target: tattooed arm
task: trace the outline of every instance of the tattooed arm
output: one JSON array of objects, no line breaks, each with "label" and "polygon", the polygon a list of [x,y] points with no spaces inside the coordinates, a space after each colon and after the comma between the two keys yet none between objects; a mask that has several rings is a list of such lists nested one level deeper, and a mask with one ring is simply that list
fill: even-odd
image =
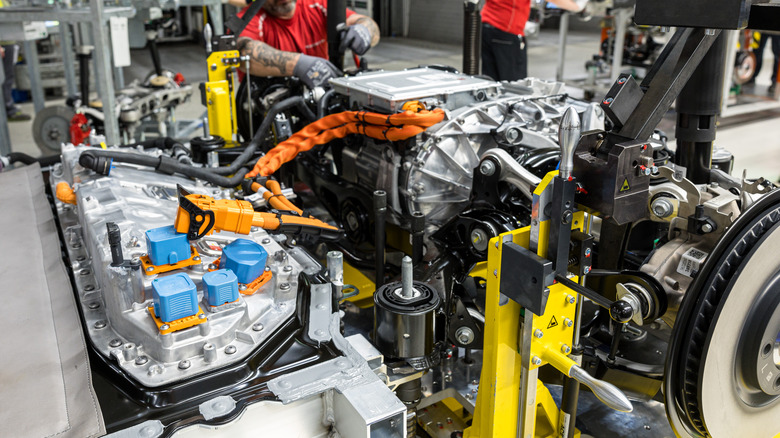
[{"label": "tattooed arm", "polygon": [[250,55],[250,71],[252,75],[261,76],[292,76],[294,68],[299,59],[302,54],[283,51],[274,48],[263,42],[244,37],[238,39],[238,49],[241,55]]},{"label": "tattooed arm", "polygon": [[356,24],[360,24],[368,28],[371,34],[371,47],[375,46],[379,42],[380,38],[380,33],[379,28],[376,22],[372,19],[366,16],[359,14],[354,14],[346,19],[346,25],[351,26]]}]

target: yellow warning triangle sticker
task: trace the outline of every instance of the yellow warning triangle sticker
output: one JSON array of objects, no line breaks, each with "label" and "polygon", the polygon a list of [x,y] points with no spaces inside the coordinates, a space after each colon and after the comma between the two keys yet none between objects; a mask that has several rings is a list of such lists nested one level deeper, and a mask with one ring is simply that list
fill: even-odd
[{"label": "yellow warning triangle sticker", "polygon": [[628,182],[627,179],[624,179],[624,182],[621,187],[620,192],[626,191],[630,190],[630,187]]},{"label": "yellow warning triangle sticker", "polygon": [[552,316],[552,317],[549,324],[548,323],[547,329],[548,329],[552,328],[558,325],[558,323],[555,317],[556,316]]}]

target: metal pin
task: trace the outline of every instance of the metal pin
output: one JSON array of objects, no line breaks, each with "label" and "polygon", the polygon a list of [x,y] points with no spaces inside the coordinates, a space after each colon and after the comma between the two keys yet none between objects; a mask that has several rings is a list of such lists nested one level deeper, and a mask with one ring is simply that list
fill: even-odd
[{"label": "metal pin", "polygon": [[405,298],[413,298],[414,294],[413,281],[413,272],[412,259],[408,256],[404,256],[401,263],[402,296]]}]

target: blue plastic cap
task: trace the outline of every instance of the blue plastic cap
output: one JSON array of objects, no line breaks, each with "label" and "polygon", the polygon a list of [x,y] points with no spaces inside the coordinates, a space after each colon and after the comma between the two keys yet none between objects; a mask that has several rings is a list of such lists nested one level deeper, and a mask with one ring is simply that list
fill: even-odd
[{"label": "blue plastic cap", "polygon": [[235,301],[239,298],[238,283],[236,275],[230,270],[221,269],[216,271],[205,273],[202,278],[204,294],[207,302],[210,306],[218,306]]},{"label": "blue plastic cap", "polygon": [[156,279],[152,281],[154,310],[157,317],[164,322],[169,322],[194,315],[198,313],[197,295],[197,288],[189,276],[183,273],[179,273]]},{"label": "blue plastic cap", "polygon": [[236,276],[239,283],[246,284],[250,283],[260,276],[265,269],[267,257],[267,252],[262,246],[253,241],[245,239],[237,239],[223,248],[223,253],[220,262],[220,269],[230,269]]},{"label": "blue plastic cap", "polygon": [[190,246],[185,233],[177,233],[174,226],[167,226],[148,230],[145,232],[146,238],[148,254],[153,265],[157,266],[177,263],[188,259],[192,256]]}]

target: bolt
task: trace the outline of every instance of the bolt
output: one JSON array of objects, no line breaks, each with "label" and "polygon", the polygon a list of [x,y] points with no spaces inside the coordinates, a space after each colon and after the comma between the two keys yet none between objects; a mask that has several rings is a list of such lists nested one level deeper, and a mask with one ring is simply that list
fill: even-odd
[{"label": "bolt", "polygon": [[475,337],[473,331],[468,327],[460,327],[456,332],[456,338],[461,344],[466,345],[472,343]]},{"label": "bolt", "polygon": [[255,323],[252,327],[253,330],[258,332],[263,330],[264,328],[263,324],[261,323]]},{"label": "bolt", "polygon": [[575,297],[571,295],[567,295],[566,297],[566,301],[571,304],[574,304],[576,302],[576,298]]},{"label": "bolt", "polygon": [[583,272],[585,274],[589,274],[591,270],[591,266],[585,266]]},{"label": "bolt", "polygon": [[535,329],[533,335],[537,338],[542,338],[544,336],[543,332],[539,329]]},{"label": "bolt", "polygon": [[189,360],[183,360],[179,362],[178,367],[179,369],[184,370],[190,368],[191,364]]},{"label": "bolt", "polygon": [[571,319],[567,318],[565,318],[564,321],[565,326],[568,327],[572,327],[573,325],[573,321]]},{"label": "bolt", "polygon": [[571,350],[571,349],[568,345],[564,344],[561,348],[562,353],[567,354],[569,354]]},{"label": "bolt", "polygon": [[154,268],[150,266],[151,267],[147,267],[146,270],[148,272],[150,272],[154,270]]},{"label": "bolt", "polygon": [[97,329],[102,329],[106,327],[107,326],[107,322],[104,320],[100,320],[96,322],[95,321],[94,328]]},{"label": "bolt", "polygon": [[716,30],[711,28],[707,28],[706,30],[705,28],[705,35],[710,36],[714,36],[716,32]]},{"label": "bolt", "polygon": [[200,261],[201,259],[201,257],[200,256],[197,256],[193,257],[193,260],[196,261]]},{"label": "bolt", "polygon": [[564,212],[561,219],[562,224],[570,224],[573,218],[573,215],[571,211],[568,210]]},{"label": "bolt", "polygon": [[235,353],[236,353],[237,349],[234,345],[227,345],[224,350],[226,354],[231,355]]},{"label": "bolt", "polygon": [[211,70],[214,71],[217,69],[217,65],[216,64],[212,64],[211,66]]},{"label": "bolt", "polygon": [[283,268],[284,273],[285,272],[291,272],[293,269],[293,267],[289,265],[288,265]]},{"label": "bolt", "polygon": [[498,270],[497,269],[493,271],[493,275],[497,277],[498,273]]},{"label": "bolt", "polygon": [[100,307],[100,303],[98,302],[91,302],[87,305],[89,309],[94,310]]},{"label": "bolt", "polygon": [[622,77],[618,79],[617,83],[621,85],[625,83],[626,83],[627,79],[626,77]]},{"label": "bolt", "polygon": [[592,252],[591,248],[586,248],[584,252],[585,257],[590,257],[592,253]]},{"label": "bolt", "polygon": [[216,270],[217,268],[217,267],[214,263],[210,263],[207,268],[210,270]]},{"label": "bolt", "polygon": [[143,355],[142,356],[138,356],[135,361],[135,364],[140,366],[146,364],[149,360],[147,356]]},{"label": "bolt", "polygon": [[264,237],[261,241],[262,244],[269,244],[271,241],[271,239],[267,237],[265,239]]},{"label": "bolt", "polygon": [[206,315],[204,313],[200,313],[199,315],[198,313],[198,318],[201,319],[206,319]]},{"label": "bolt", "polygon": [[109,342],[109,346],[114,348],[119,347],[122,343],[123,342],[119,339],[114,339]]},{"label": "bolt", "polygon": [[674,207],[672,203],[666,198],[661,197],[654,200],[651,205],[651,210],[656,216],[660,218],[664,218],[669,216],[674,212]]},{"label": "bolt", "polygon": [[496,169],[496,167],[492,160],[485,160],[480,164],[479,168],[481,173],[486,176],[491,176],[495,173]]},{"label": "bolt", "polygon": [[84,290],[90,292],[88,291],[93,291],[95,288],[95,286],[93,285],[86,285],[84,288]]},{"label": "bolt", "polygon": [[603,103],[607,105],[611,104],[614,100],[614,98],[610,97],[603,101]]},{"label": "bolt", "polygon": [[238,290],[245,291],[247,289],[247,285],[245,284],[239,284],[238,288],[240,289]]},{"label": "bolt", "polygon": [[171,327],[167,324],[163,324],[158,328],[162,331],[168,330]]},{"label": "bolt", "polygon": [[705,233],[709,233],[713,231],[713,227],[708,223],[706,223],[702,225],[701,230]]},{"label": "bolt", "polygon": [[535,365],[541,365],[542,361],[539,357],[535,356],[534,356],[531,361],[532,364]]},{"label": "bolt", "polygon": [[84,269],[80,271],[80,275],[85,276],[89,275],[92,272],[88,269]]},{"label": "bolt", "polygon": [[291,285],[289,283],[285,282],[283,283],[281,283],[279,287],[281,289],[279,290],[285,291],[285,292],[290,290],[291,289]]}]

